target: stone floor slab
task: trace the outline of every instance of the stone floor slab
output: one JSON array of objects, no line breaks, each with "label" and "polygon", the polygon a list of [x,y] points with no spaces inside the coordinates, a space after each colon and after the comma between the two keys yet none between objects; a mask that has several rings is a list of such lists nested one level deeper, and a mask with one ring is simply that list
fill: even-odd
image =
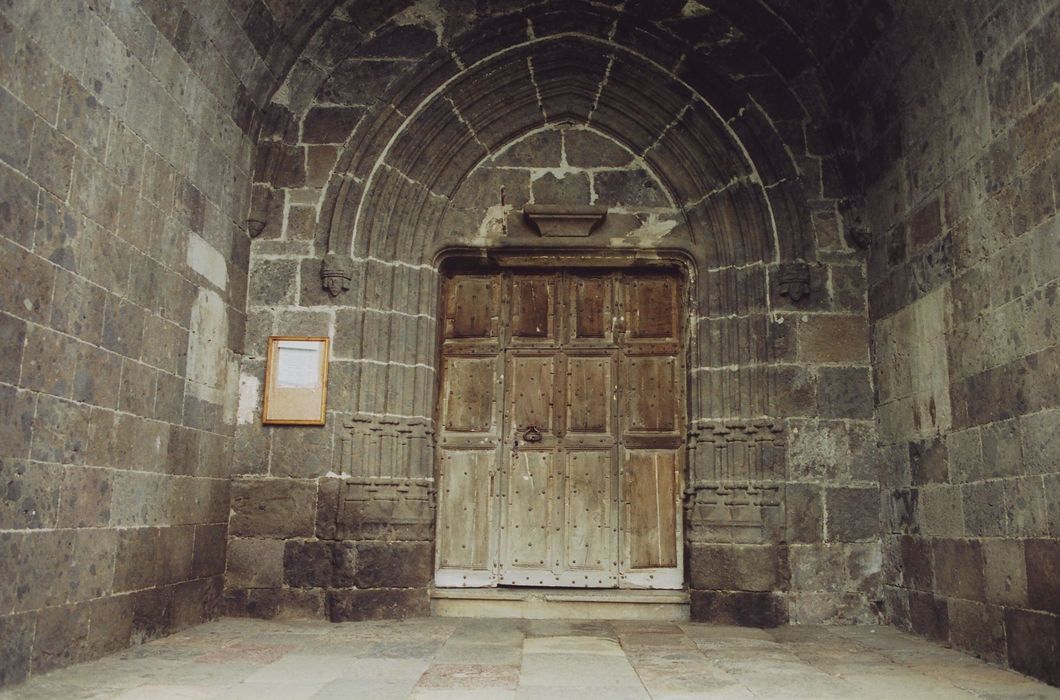
[{"label": "stone floor slab", "polygon": [[624,621],[427,619],[336,624],[226,619],[205,624],[98,660],[35,677],[30,682],[0,692],[0,700],[246,700],[336,700],[348,698],[446,700],[585,700],[590,697],[611,700],[745,700],[854,698],[858,700],[1060,700],[1059,689],[890,628],[862,627],[797,627],[762,630],[707,625]]}]

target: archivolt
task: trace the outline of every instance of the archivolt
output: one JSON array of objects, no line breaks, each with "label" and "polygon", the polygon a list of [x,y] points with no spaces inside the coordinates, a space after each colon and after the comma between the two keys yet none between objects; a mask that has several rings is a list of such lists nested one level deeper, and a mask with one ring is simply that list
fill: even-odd
[{"label": "archivolt", "polygon": [[714,86],[710,96],[693,87],[687,67],[680,76],[643,54],[604,38],[576,34],[560,34],[509,45],[459,69],[447,54],[435,56],[413,77],[403,83],[392,100],[377,107],[356,130],[328,192],[330,212],[320,222],[328,228],[330,251],[419,264],[431,258],[430,243],[452,194],[476,164],[511,141],[546,124],[566,121],[588,124],[608,134],[643,156],[682,206],[701,261],[710,268],[799,259],[810,256],[808,215],[797,167],[772,123],[752,100],[734,113],[716,106],[711,98],[732,106],[734,101],[701,65],[695,83]]}]

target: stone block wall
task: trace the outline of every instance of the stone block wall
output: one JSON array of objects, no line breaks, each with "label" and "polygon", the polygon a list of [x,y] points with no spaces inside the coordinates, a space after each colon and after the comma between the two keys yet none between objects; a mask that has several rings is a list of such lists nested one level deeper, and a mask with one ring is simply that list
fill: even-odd
[{"label": "stone block wall", "polygon": [[888,27],[849,88],[864,106],[854,107],[852,121],[861,138],[866,184],[866,218],[873,235],[869,275],[878,426],[888,459],[884,473],[884,547],[887,617],[894,624],[1054,683],[1060,683],[1060,405],[1060,216],[1060,5],[1048,2],[948,2],[935,9],[915,3],[893,11]]},{"label": "stone block wall", "polygon": [[[328,133],[333,144],[313,144],[321,107],[305,107],[301,117],[274,103],[277,124],[258,152],[255,196],[264,231],[253,243],[247,355],[243,364],[233,500],[226,596],[230,614],[345,619],[424,614],[433,570],[433,439],[436,273],[432,265],[356,259],[350,290],[334,299],[320,287],[320,261],[328,242],[320,237],[325,177],[360,113],[352,107]],[[700,278],[699,307],[689,310],[694,360],[687,527],[687,563],[696,619],[755,625],[878,621],[880,570],[878,467],[869,362],[864,258],[848,244],[842,219],[822,216],[817,234],[818,260],[808,268],[805,297],[788,296],[774,267],[769,297],[763,268],[710,270]],[[528,203],[603,204],[610,210],[589,244],[603,250],[679,246],[689,237],[685,216],[645,160],[597,130],[565,123],[533,131],[482,161],[459,186],[434,233],[436,246],[503,247],[538,238],[518,212]],[[271,334],[326,334],[334,339],[326,427],[259,426],[266,339]],[[819,183],[807,185],[823,209],[838,210]],[[761,426],[732,417],[747,415],[776,416]],[[315,160],[321,153],[327,160],[314,177]]]},{"label": "stone block wall", "polygon": [[249,107],[272,89],[271,57],[259,55],[241,25],[260,14],[248,3],[159,0],[50,1],[0,4],[0,281],[0,679],[0,686],[70,663],[96,657],[210,618],[220,611],[228,522],[231,436],[235,417],[235,357],[242,347],[249,244],[245,226],[253,148]]}]

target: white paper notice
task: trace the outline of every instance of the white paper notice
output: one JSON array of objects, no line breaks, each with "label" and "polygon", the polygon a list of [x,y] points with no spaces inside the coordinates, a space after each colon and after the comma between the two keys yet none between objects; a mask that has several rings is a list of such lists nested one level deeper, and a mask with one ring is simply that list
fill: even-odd
[{"label": "white paper notice", "polygon": [[276,384],[277,388],[294,389],[314,389],[319,387],[320,361],[321,344],[313,341],[280,341],[278,348],[278,363]]}]

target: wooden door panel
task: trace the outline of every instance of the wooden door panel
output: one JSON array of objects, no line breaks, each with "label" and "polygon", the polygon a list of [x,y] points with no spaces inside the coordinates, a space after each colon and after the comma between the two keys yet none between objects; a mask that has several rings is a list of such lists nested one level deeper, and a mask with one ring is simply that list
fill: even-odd
[{"label": "wooden door panel", "polygon": [[511,456],[507,482],[506,513],[504,535],[504,552],[506,565],[514,568],[539,570],[551,568],[551,557],[549,544],[552,527],[550,512],[551,501],[550,494],[553,476],[555,453],[551,451],[535,451],[523,449]]},{"label": "wooden door panel", "polygon": [[677,541],[676,528],[677,506],[677,454],[673,451],[625,450],[622,474],[624,482],[623,504],[624,508],[623,531],[626,541],[626,569],[672,568],[677,566]]},{"label": "wooden door panel", "polygon": [[446,358],[443,367],[443,389],[442,424],[445,431],[451,433],[496,433],[495,415],[496,381],[495,373],[497,362],[495,357],[470,357],[456,356]]},{"label": "wooden door panel", "polygon": [[438,564],[441,569],[473,570],[482,571],[491,568],[492,558],[490,550],[491,530],[491,489],[496,450],[442,450],[441,454],[440,485],[438,503]]},{"label": "wooden door panel", "polygon": [[565,556],[562,566],[568,569],[583,569],[591,571],[613,571],[617,569],[617,527],[615,522],[614,499],[613,450],[575,450],[568,452],[565,466],[564,497],[563,551]]},{"label": "wooden door panel", "polygon": [[609,277],[579,276],[568,279],[567,296],[567,305],[569,313],[570,340],[572,344],[607,344],[614,341],[613,302],[613,279]]},{"label": "wooden door panel", "polygon": [[677,376],[678,360],[675,356],[648,356],[635,355],[627,356],[624,363],[623,426],[625,432],[662,433],[675,433],[679,424],[678,405],[679,388],[677,382],[682,380]]},{"label": "wooden door panel", "polygon": [[458,275],[446,280],[439,408],[438,585],[539,585],[595,587],[616,586],[671,588],[683,585],[679,543],[678,471],[683,461],[681,282],[675,275],[588,271],[584,274],[507,272],[494,275]]},{"label": "wooden door panel", "polygon": [[444,338],[449,339],[482,339],[496,337],[499,314],[500,290],[500,280],[495,276],[482,276],[460,275],[449,280],[446,286],[445,299]]},{"label": "wooden door panel", "polygon": [[557,341],[558,329],[556,310],[558,279],[552,276],[513,275],[511,285],[510,310],[510,326],[511,344],[516,345],[539,344],[553,345]]},{"label": "wooden door panel", "polygon": [[554,432],[555,420],[555,378],[557,359],[554,355],[532,355],[512,354],[509,359],[507,375],[508,391],[507,418],[510,432],[521,434],[533,425],[543,436]]},{"label": "wooden door panel", "polygon": [[627,281],[624,310],[629,339],[639,341],[677,341],[680,336],[680,306],[678,297],[680,286],[678,278],[669,276],[637,276]]},{"label": "wooden door panel", "polygon": [[566,418],[566,434],[572,438],[577,434],[611,434],[613,430],[612,419],[612,406],[614,391],[613,363],[611,355],[595,355],[591,356],[571,356],[567,357]]}]

